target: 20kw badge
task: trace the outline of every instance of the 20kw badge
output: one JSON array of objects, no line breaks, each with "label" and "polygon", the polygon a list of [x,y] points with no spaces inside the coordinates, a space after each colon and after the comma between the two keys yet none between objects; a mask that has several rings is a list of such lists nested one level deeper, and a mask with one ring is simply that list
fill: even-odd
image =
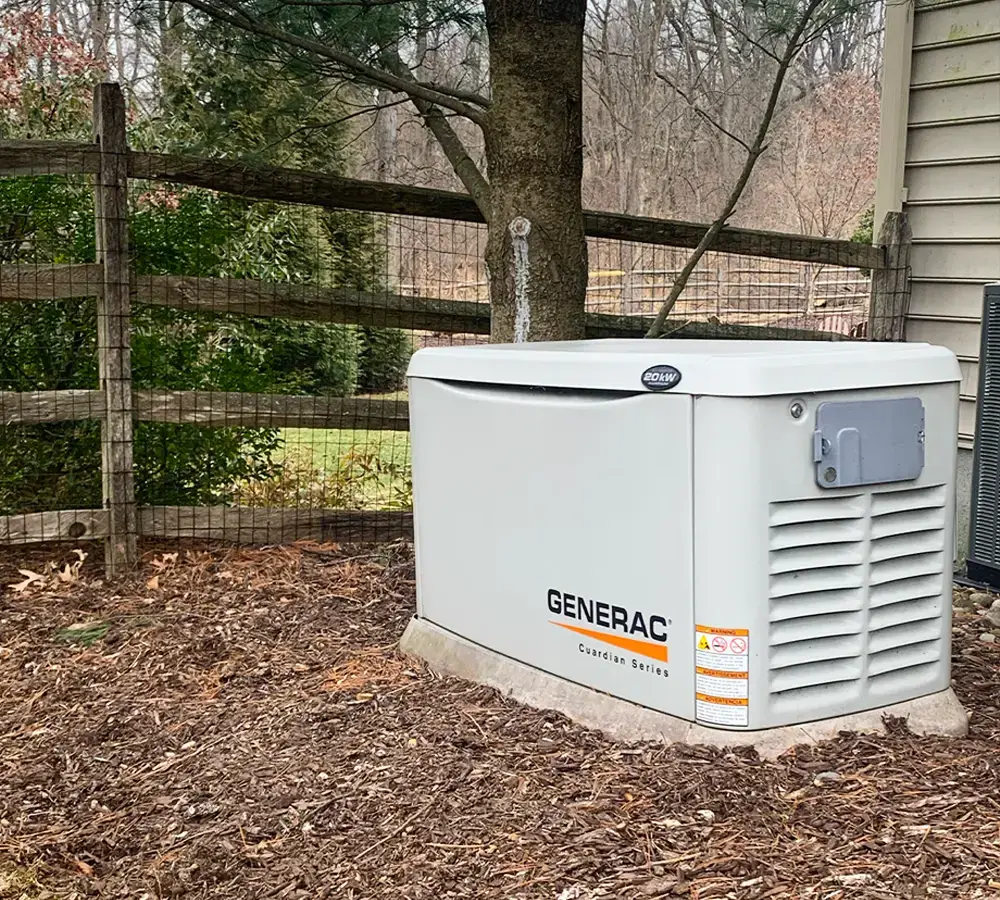
[{"label": "20kw badge", "polygon": [[642,374],[641,379],[642,385],[652,391],[665,391],[674,387],[681,381],[681,372],[671,365],[662,364],[647,368]]}]

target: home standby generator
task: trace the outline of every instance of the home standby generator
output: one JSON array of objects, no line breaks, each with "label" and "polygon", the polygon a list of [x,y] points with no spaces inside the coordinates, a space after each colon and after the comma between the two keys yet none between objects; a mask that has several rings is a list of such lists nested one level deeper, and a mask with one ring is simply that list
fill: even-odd
[{"label": "home standby generator", "polygon": [[597,341],[433,348],[415,353],[408,371],[415,499],[418,616],[447,632],[554,675],[670,715],[721,729],[763,729],[864,711],[949,688],[953,520],[959,369],[952,352],[926,344],[601,340]]}]

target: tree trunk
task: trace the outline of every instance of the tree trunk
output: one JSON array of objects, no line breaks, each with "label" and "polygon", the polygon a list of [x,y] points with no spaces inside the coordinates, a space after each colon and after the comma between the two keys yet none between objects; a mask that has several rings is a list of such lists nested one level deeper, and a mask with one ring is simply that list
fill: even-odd
[{"label": "tree trunk", "polygon": [[162,88],[172,88],[177,86],[182,76],[184,43],[186,26],[183,4],[177,0],[160,0],[160,58],[158,62],[158,72]]},{"label": "tree trunk", "polygon": [[486,135],[491,217],[486,253],[492,317],[491,341],[498,342],[578,339],[584,337],[584,309],[588,272],[582,209],[582,65],[585,0],[485,0],[490,49],[491,104],[488,113]]},{"label": "tree trunk", "polygon": [[97,63],[100,81],[108,81],[110,77],[109,46],[110,16],[109,5],[112,0],[95,0],[91,6],[92,51],[94,59]]}]

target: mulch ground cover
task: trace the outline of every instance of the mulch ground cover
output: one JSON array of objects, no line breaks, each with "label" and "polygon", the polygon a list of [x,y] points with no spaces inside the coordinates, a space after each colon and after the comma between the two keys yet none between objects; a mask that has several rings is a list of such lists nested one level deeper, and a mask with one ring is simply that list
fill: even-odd
[{"label": "mulch ground cover", "polygon": [[402,544],[365,551],[307,545],[256,551],[147,545],[139,577],[126,584],[104,585],[95,547],[86,561],[65,549],[3,550],[0,561],[0,899],[46,900],[53,897],[398,898],[477,898],[575,900],[604,897],[787,898],[1000,897],[999,643],[986,643],[982,614],[973,607],[955,618],[955,686],[972,719],[966,740],[916,738],[897,722],[886,736],[852,736],[791,751],[773,763],[760,761],[753,752],[615,744],[554,714],[525,708],[486,689],[436,675],[398,653],[396,643],[415,605],[412,551]]}]

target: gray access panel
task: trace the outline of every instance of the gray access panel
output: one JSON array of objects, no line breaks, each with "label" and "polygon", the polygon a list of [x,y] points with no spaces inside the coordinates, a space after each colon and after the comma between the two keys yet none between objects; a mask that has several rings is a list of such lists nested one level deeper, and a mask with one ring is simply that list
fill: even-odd
[{"label": "gray access panel", "polygon": [[924,406],[918,397],[902,398],[821,403],[817,409],[813,451],[816,482],[820,487],[829,488],[896,482],[917,479],[924,468]]}]

